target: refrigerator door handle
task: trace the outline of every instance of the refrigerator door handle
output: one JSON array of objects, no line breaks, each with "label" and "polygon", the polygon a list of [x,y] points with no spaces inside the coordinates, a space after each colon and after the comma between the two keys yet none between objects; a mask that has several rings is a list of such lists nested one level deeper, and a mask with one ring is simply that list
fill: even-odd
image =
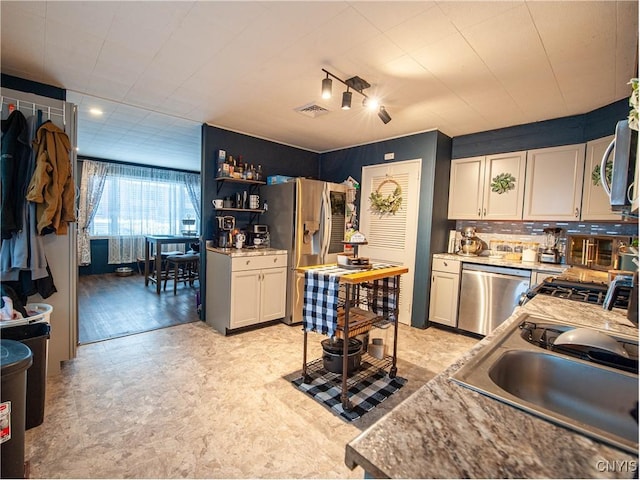
[{"label": "refrigerator door handle", "polygon": [[320,214],[321,216],[321,226],[320,259],[322,264],[326,263],[329,248],[330,230],[330,201],[328,191],[328,185],[326,183],[322,193],[321,210]]}]

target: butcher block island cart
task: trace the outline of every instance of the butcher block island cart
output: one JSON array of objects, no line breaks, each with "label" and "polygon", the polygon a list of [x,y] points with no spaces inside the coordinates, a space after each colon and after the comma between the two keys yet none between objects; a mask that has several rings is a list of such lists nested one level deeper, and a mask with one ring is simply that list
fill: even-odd
[{"label": "butcher block island cart", "polygon": [[[341,402],[344,410],[351,410],[352,406],[348,392],[349,388],[360,381],[374,370],[385,370],[389,367],[389,377],[394,378],[397,372],[397,342],[398,302],[400,291],[400,275],[409,272],[407,267],[373,263],[368,269],[345,268],[341,265],[321,265],[298,268],[297,272],[305,274],[305,294],[303,310],[303,326],[304,334],[302,374],[304,383],[310,383],[313,376],[323,376],[333,378],[336,385],[341,387]],[[350,364],[350,354],[349,349],[352,339],[358,335],[368,333],[371,327],[393,326],[393,351],[391,355],[384,354],[374,357],[365,353],[367,368],[360,370],[360,362],[356,365]],[[308,331],[315,331],[329,336],[331,340],[325,340],[322,344],[338,339],[342,347],[342,368],[328,370],[326,362],[327,354],[320,358],[308,362],[307,354]]]}]

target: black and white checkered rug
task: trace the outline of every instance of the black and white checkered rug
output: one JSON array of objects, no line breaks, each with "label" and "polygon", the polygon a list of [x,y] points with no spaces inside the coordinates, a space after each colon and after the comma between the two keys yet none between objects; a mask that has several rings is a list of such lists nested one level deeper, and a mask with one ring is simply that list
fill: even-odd
[{"label": "black and white checkered rug", "polygon": [[348,422],[356,420],[388,398],[401,388],[408,381],[401,377],[390,378],[386,372],[379,371],[360,381],[349,389],[349,395],[353,408],[349,411],[344,410],[340,399],[341,388],[335,385],[322,376],[315,378],[308,384],[303,382],[302,376],[291,381],[298,389],[309,395]]}]

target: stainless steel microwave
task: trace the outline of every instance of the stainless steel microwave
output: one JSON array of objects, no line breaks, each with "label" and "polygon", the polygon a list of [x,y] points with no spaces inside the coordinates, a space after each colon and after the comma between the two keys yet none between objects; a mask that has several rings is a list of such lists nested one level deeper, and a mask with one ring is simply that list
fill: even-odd
[{"label": "stainless steel microwave", "polygon": [[570,265],[605,271],[618,268],[618,253],[619,249],[622,244],[628,245],[631,237],[621,236],[602,236],[580,235],[571,235],[567,237],[566,256],[566,263]]},{"label": "stainless steel microwave", "polygon": [[[628,120],[622,120],[617,123],[614,138],[604,153],[600,168],[601,184],[609,197],[612,211],[628,211],[637,190],[633,185],[638,151],[638,132],[630,128]],[[607,165],[612,150],[613,158],[610,165]]]}]

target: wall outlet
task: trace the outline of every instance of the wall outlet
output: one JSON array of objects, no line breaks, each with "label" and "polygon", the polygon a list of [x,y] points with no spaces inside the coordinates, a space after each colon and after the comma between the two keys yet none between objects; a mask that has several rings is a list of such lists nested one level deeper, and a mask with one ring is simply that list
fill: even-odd
[{"label": "wall outlet", "polygon": [[394,158],[394,154],[393,152],[391,153],[385,153],[384,156],[384,160],[393,160]]}]

